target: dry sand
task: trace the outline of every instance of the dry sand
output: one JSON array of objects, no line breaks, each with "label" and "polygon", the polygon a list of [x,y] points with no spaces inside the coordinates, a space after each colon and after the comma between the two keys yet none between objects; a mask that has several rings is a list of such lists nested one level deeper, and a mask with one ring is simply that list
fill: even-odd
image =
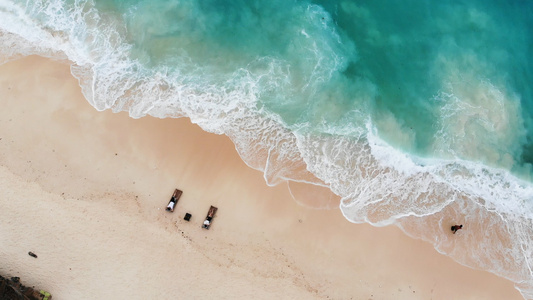
[{"label": "dry sand", "polygon": [[[24,285],[47,289],[57,299],[196,299],[208,297],[228,299],[523,299],[512,283],[487,272],[467,268],[438,253],[427,243],[409,238],[395,227],[380,228],[352,224],[345,220],[339,210],[312,210],[294,203],[285,184],[274,187],[267,187],[260,172],[248,168],[240,159],[228,137],[205,133],[187,119],[131,119],[125,113],[97,112],[82,96],[77,81],[70,76],[68,65],[37,57],[29,57],[0,66],[0,87],[2,105],[0,120],[0,274],[21,277]],[[164,208],[175,187],[184,191],[174,213],[165,212]],[[201,224],[210,205],[220,208],[210,230],[201,229]],[[193,214],[190,223],[182,219],[186,212]],[[38,259],[30,257],[28,251],[36,252]]]}]

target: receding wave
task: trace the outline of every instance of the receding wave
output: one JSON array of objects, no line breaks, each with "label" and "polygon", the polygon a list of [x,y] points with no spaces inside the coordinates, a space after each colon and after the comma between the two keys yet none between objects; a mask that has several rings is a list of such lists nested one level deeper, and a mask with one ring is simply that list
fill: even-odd
[{"label": "receding wave", "polygon": [[[0,2],[0,37],[4,62],[29,55],[38,55],[71,62],[71,73],[79,80],[84,96],[97,110],[127,111],[133,119],[149,115],[162,118],[188,117],[207,131],[230,137],[243,160],[251,167],[262,171],[267,185],[287,182],[296,201],[314,208],[328,208],[339,205],[345,217],[353,223],[367,222],[376,226],[397,225],[410,236],[431,242],[437,250],[468,266],[489,271],[512,280],[527,299],[533,298],[533,186],[529,180],[531,171],[522,149],[528,133],[520,95],[501,82],[479,78],[478,73],[498,71],[486,65],[487,61],[464,54],[460,60],[450,61],[440,51],[456,49],[450,41],[438,44],[429,69],[439,69],[428,84],[437,86],[436,92],[392,93],[396,88],[383,89],[379,74],[365,71],[372,64],[356,63],[365,59],[365,49],[357,49],[358,44],[342,26],[341,11],[336,21],[326,4],[294,3],[280,12],[271,7],[272,21],[260,18],[260,11],[269,7],[252,7],[236,15],[229,7],[224,13],[241,26],[226,28],[214,9],[192,1],[182,5],[171,0],[150,6],[144,0],[130,6],[79,0],[73,1],[52,0],[28,2]],[[415,103],[427,108],[420,120],[436,120],[428,126],[402,116],[403,111],[383,110],[384,99],[413,97],[411,102],[402,102],[408,114]],[[370,27],[371,14],[368,9],[343,2],[336,9],[359,17]],[[177,24],[156,23],[157,13],[198,14],[194,21],[185,17]],[[450,227],[456,220],[466,224],[462,239],[450,239]],[[470,9],[472,26],[487,26],[487,16]],[[256,43],[248,44],[236,39],[222,40],[219,34],[233,31]],[[365,32],[365,40],[377,47],[381,42],[378,29]],[[276,42],[277,51],[266,51],[262,43],[266,35]],[[401,36],[390,36],[387,47],[405,43]],[[420,84],[420,75],[413,75],[410,88]],[[309,201],[309,190],[319,196],[321,201]],[[460,69],[465,62],[483,69]],[[429,104],[416,102],[425,97]],[[305,192],[301,185],[313,187]],[[149,20],[148,12],[156,15]],[[147,15],[136,14],[141,9]]]}]

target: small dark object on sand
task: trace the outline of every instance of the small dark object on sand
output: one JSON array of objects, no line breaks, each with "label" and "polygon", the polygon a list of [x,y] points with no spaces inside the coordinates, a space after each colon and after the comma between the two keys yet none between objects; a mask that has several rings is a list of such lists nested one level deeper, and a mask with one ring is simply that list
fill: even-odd
[{"label": "small dark object on sand", "polygon": [[29,253],[28,251],[28,255],[33,256],[31,257],[37,258],[37,255],[34,253],[30,251]]},{"label": "small dark object on sand", "polygon": [[186,213],[184,219],[184,220],[189,221],[190,221],[190,219],[192,215],[190,213]]},{"label": "small dark object on sand", "polygon": [[457,230],[462,229],[463,225],[454,225],[450,227],[452,228],[451,229],[454,235],[457,231]]}]

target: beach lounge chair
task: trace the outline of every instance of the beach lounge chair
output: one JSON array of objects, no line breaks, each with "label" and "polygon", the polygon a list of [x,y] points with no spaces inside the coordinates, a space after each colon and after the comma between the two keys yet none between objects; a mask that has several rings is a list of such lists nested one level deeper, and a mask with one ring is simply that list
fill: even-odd
[{"label": "beach lounge chair", "polygon": [[218,209],[217,207],[211,206],[205,219],[203,225],[202,223],[202,228],[209,229],[210,225],[211,227],[212,220],[214,217]]},{"label": "beach lounge chair", "polygon": [[183,192],[181,190],[175,189],[175,190],[166,208],[167,211],[172,212],[173,212],[176,204],[181,196]]}]

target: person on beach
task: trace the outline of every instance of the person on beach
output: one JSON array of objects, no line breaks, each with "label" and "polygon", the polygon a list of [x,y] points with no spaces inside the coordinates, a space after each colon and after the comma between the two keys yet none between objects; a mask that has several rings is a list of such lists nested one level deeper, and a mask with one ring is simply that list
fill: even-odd
[{"label": "person on beach", "polygon": [[457,230],[462,229],[463,225],[454,225],[450,227],[452,228],[451,229],[454,235],[457,231]]},{"label": "person on beach", "polygon": [[176,202],[175,202],[173,198],[169,203],[166,208],[166,210],[172,212],[174,211],[174,207]]}]

